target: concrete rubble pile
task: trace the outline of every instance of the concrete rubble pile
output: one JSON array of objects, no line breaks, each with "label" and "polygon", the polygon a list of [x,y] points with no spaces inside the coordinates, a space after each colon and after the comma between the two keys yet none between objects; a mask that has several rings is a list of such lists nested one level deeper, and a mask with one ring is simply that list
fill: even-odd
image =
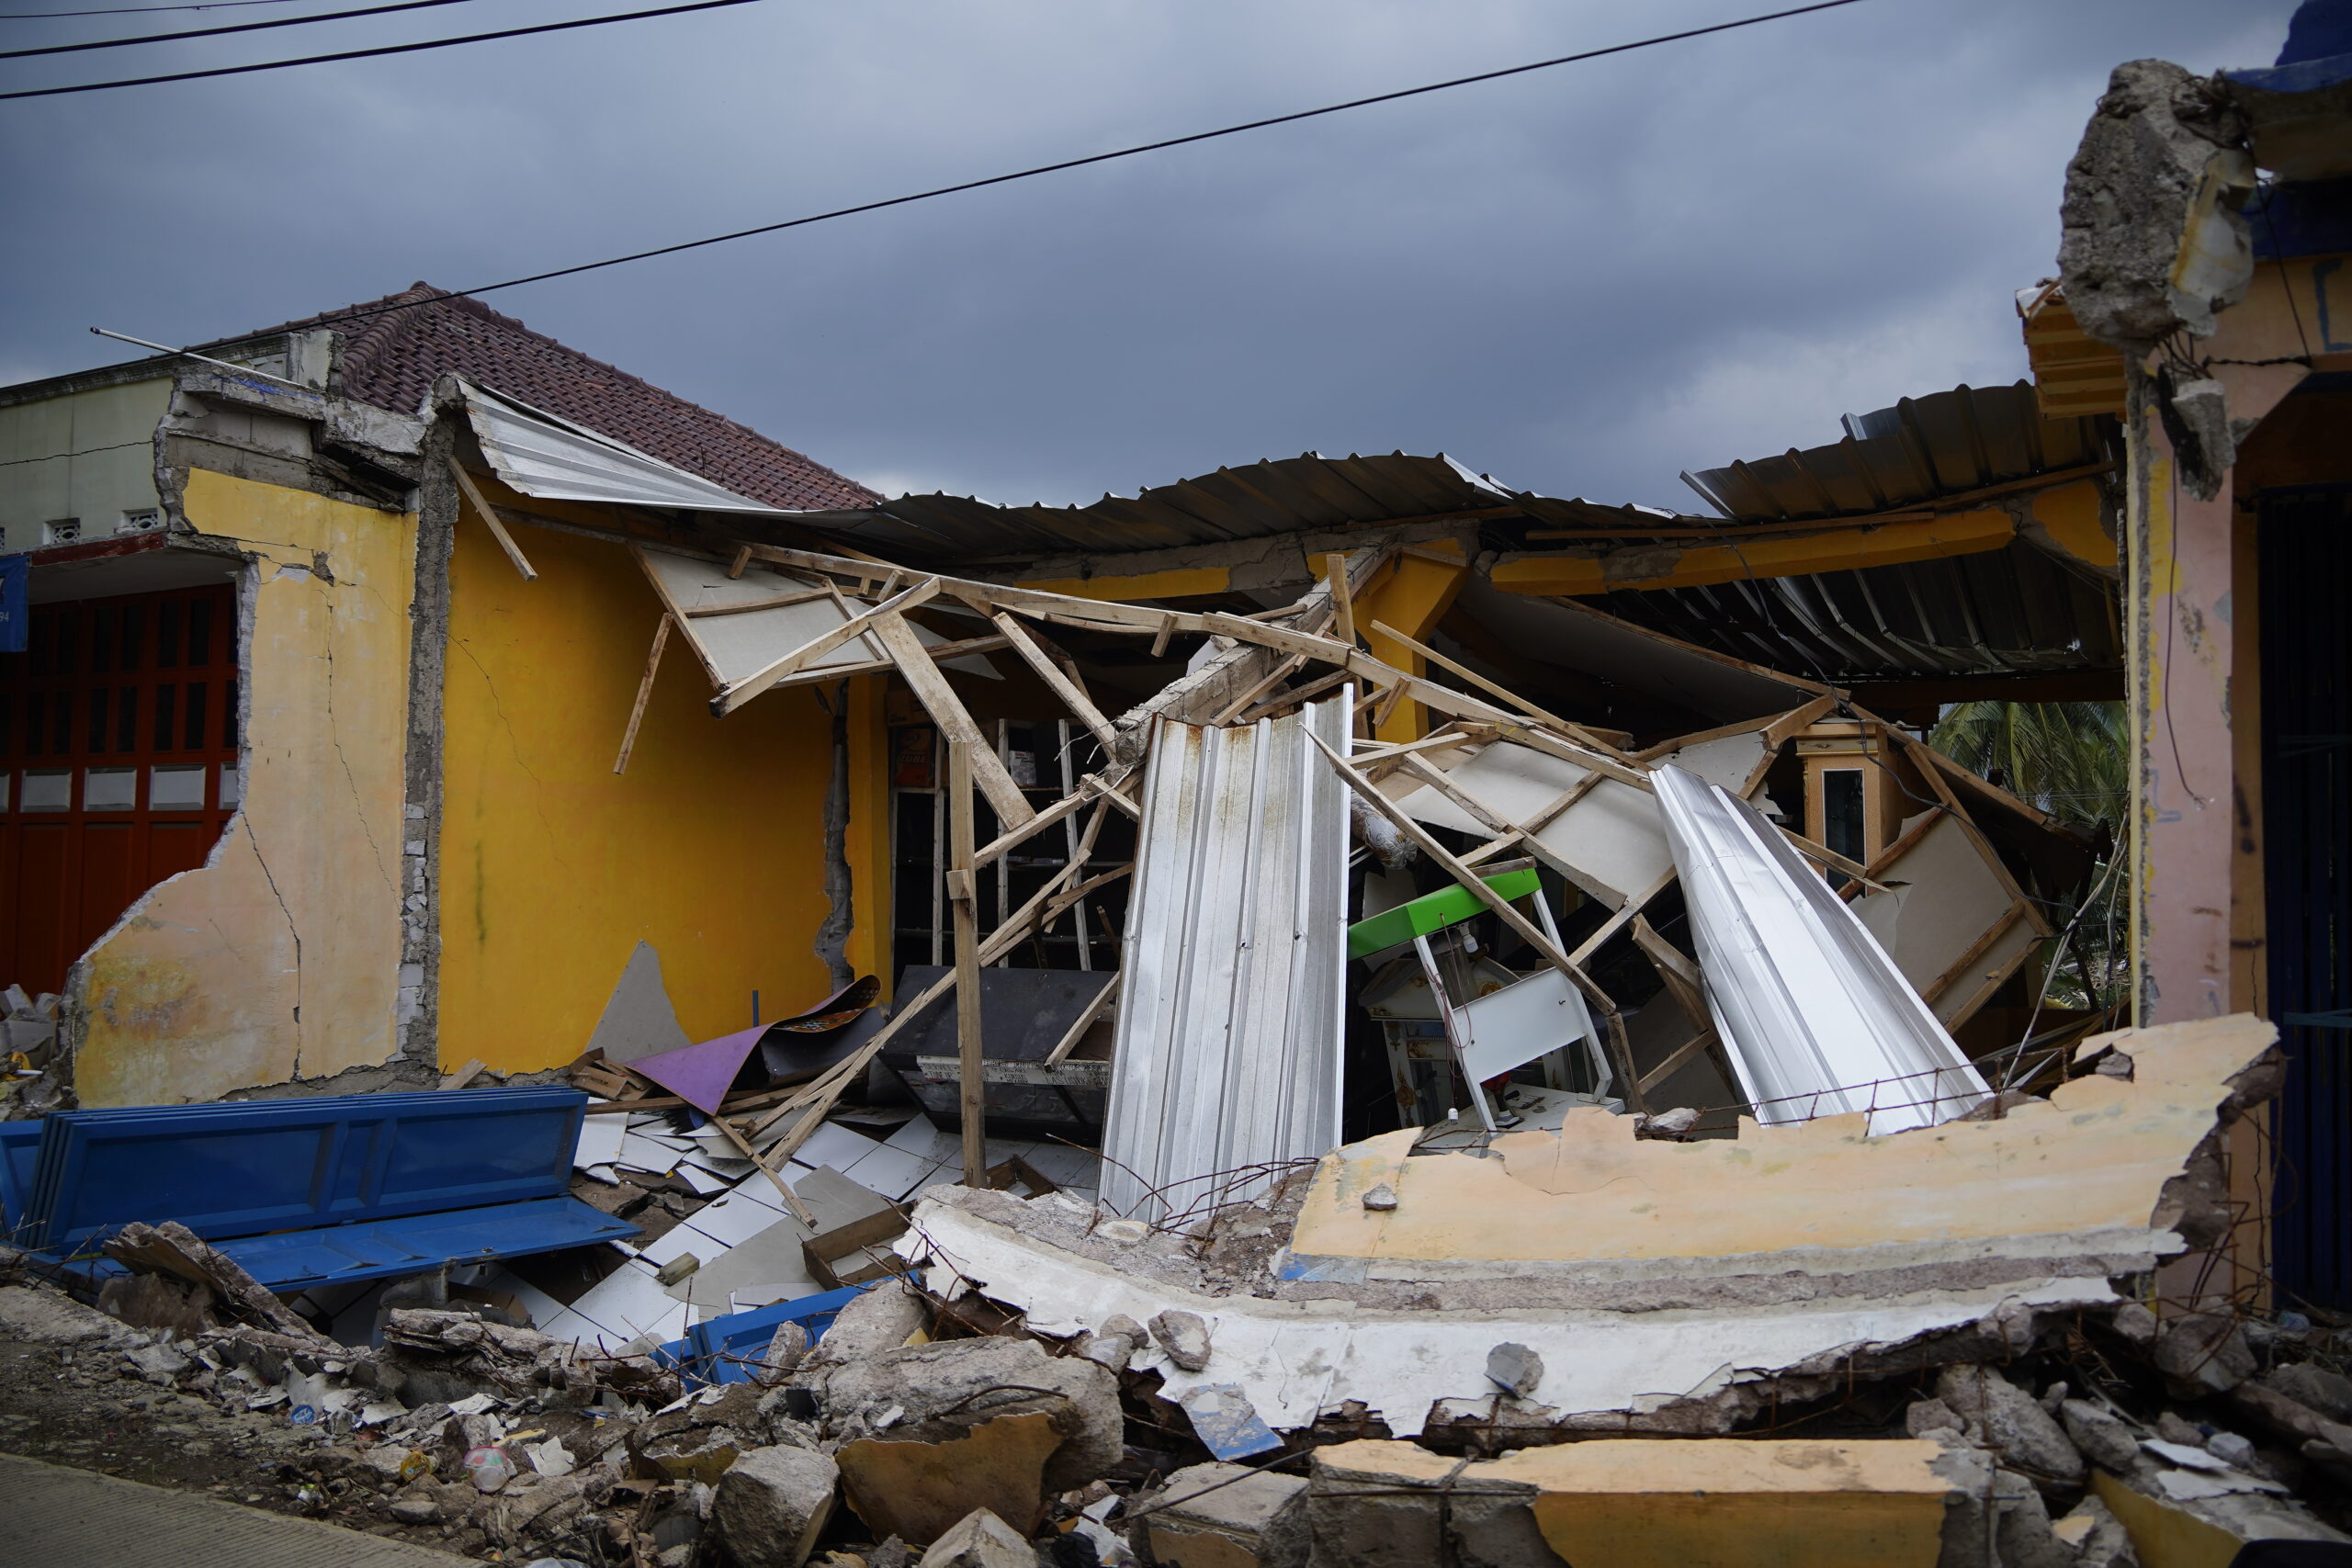
[{"label": "concrete rubble pile", "polygon": [[[487,1301],[384,1306],[374,1348],[331,1339],[177,1226],[131,1227],[111,1247],[119,1257],[192,1259],[207,1286],[158,1269],[128,1275],[94,1313],[33,1278],[0,1290],[0,1332],[297,1436],[259,1461],[283,1506],[481,1551],[594,1563],[973,1563],[1549,1564],[1606,1561],[1629,1538],[1659,1561],[1748,1561],[1736,1542],[1763,1517],[1802,1530],[1825,1561],[2050,1564],[2226,1560],[2247,1540],[2335,1541],[2352,1471],[2352,1325],[2168,1306],[2156,1283],[2167,1263],[2218,1238],[2232,1221],[2212,1166],[2228,1129],[2276,1089],[2267,1025],[2226,1020],[2098,1036],[2074,1054],[2064,1083],[1992,1117],[1872,1134],[1862,1112],[1689,1141],[1638,1136],[1631,1118],[1582,1107],[1561,1127],[1470,1141],[1397,1134],[1339,1148],[1250,1201],[1170,1226],[1118,1218],[1078,1197],[933,1185],[896,1247],[906,1271],[855,1293],[817,1336],[783,1324],[730,1382],[642,1342],[605,1351],[513,1325]],[[2149,1543],[2188,1541],[2206,1555],[2146,1557]]]}]

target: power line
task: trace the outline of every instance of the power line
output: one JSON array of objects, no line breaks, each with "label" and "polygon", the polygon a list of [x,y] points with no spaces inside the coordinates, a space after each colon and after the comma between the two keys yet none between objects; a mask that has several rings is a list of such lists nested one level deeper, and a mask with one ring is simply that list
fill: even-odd
[{"label": "power line", "polygon": [[139,78],[0,93],[0,100],[38,97],[209,78],[436,49],[750,4],[756,0],[695,0],[691,3],[647,10],[406,44],[381,46],[309,57]]},{"label": "power line", "polygon": [[46,13],[26,13],[0,14],[0,20],[48,19],[100,16],[209,10],[256,5],[291,3],[291,0],[210,0],[206,4],[174,5]]},{"label": "power line", "polygon": [[0,59],[11,59],[178,40],[283,28],[465,3],[470,0],[401,0],[398,3],[344,11],[151,35],[0,51]]},{"label": "power line", "polygon": [[[1813,4],[1329,105],[933,188],[734,231],[515,277],[434,298],[479,295],[969,191],[1429,94],[1861,3],[1858,0],[1819,0]],[[414,300],[373,305],[314,318],[304,324],[313,327],[370,317],[430,302]]]}]

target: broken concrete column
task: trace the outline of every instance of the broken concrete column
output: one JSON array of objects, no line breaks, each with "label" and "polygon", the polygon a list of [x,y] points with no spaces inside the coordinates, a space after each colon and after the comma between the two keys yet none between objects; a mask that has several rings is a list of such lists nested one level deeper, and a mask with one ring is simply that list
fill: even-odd
[{"label": "broken concrete column", "polygon": [[1937,1379],[1937,1395],[1948,1407],[1975,1424],[1984,1441],[2012,1468],[2030,1476],[2045,1491],[2069,1491],[2080,1487],[2084,1473],[2083,1460],[2056,1420],[2031,1397],[1988,1365],[1945,1367]]},{"label": "broken concrete column", "polygon": [[2245,118],[2209,85],[2175,64],[2145,59],[2117,65],[2066,173],[2058,262],[2069,308],[2086,334],[2137,357],[2177,330],[2205,337],[2214,331],[2214,312],[2242,299],[2252,274],[2250,231],[2237,209],[2253,187],[2255,170],[2245,146]]},{"label": "broken concrete column", "polygon": [[921,1559],[919,1568],[1037,1568],[1037,1554],[1028,1541],[991,1512],[981,1508],[969,1514],[932,1544]]},{"label": "broken concrete column", "polygon": [[[957,1438],[995,1418],[1033,1411],[1047,1415],[1061,1440],[1045,1466],[1044,1483],[1050,1494],[1080,1487],[1110,1471],[1124,1455],[1125,1428],[1115,1377],[1102,1367],[1083,1358],[1050,1356],[1032,1339],[993,1337],[884,1350],[832,1371],[824,1385],[822,1416],[828,1434],[840,1440],[873,1436],[897,1441],[935,1442]],[[832,1343],[830,1332],[819,1349]]]},{"label": "broken concrete column", "polygon": [[756,1449],[741,1456],[719,1478],[710,1515],[729,1552],[746,1568],[800,1568],[832,1514],[839,1475],[835,1461],[825,1454],[790,1446]]},{"label": "broken concrete column", "polygon": [[1162,1492],[1141,1505],[1130,1539],[1145,1560],[1164,1565],[1193,1564],[1199,1568],[1302,1568],[1308,1559],[1306,1479],[1230,1463],[1210,1462],[1177,1471]]}]

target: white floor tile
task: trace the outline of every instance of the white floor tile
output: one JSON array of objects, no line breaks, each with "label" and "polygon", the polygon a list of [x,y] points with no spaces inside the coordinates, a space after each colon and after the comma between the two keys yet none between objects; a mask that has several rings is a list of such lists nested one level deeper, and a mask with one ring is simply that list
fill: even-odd
[{"label": "white floor tile", "polygon": [[683,1336],[687,1320],[687,1306],[671,1297],[655,1277],[654,1269],[640,1260],[631,1260],[580,1298],[572,1311],[605,1332],[608,1347],[641,1334],[652,1333],[666,1341]]},{"label": "white floor tile", "polygon": [[704,1206],[687,1218],[684,1224],[728,1248],[739,1244],[774,1225],[781,1216],[777,1207],[748,1199],[739,1190]]},{"label": "white floor tile", "polygon": [[833,1123],[828,1122],[819,1126],[793,1156],[797,1160],[813,1166],[829,1166],[837,1170],[845,1171],[861,1158],[881,1145],[875,1140]]},{"label": "white floor tile", "polygon": [[894,1201],[901,1201],[930,1179],[933,1172],[940,1168],[936,1163],[910,1153],[885,1145],[875,1149],[842,1173],[852,1180]]},{"label": "white floor tile", "polygon": [[627,1116],[616,1114],[584,1116],[582,1131],[576,1146],[573,1164],[577,1167],[608,1164],[617,1158],[628,1132]]},{"label": "white floor tile", "polygon": [[960,1145],[958,1137],[941,1129],[926,1116],[918,1115],[886,1140],[888,1146],[936,1163],[960,1157]]},{"label": "white floor tile", "polygon": [[1092,1151],[1057,1144],[1041,1144],[1027,1157],[1032,1167],[1062,1187],[1080,1182],[1091,1186],[1097,1184],[1101,1164],[1100,1156]]}]

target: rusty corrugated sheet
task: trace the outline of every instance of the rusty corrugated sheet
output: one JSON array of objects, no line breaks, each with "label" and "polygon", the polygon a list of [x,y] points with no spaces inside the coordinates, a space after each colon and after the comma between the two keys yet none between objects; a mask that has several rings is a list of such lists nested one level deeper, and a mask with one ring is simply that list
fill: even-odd
[{"label": "rusty corrugated sheet", "polygon": [[[1307,734],[1344,752],[1352,723],[1345,696],[1242,728],[1162,724],[1151,747],[1125,942],[1114,1071],[1103,1149],[1103,1199],[1115,1212],[1152,1220],[1184,1212],[1225,1193],[1219,1174],[1319,1156],[1340,1142],[1348,837],[1347,791]],[[1235,1185],[1234,1198],[1263,1190],[1261,1180]]]}]

